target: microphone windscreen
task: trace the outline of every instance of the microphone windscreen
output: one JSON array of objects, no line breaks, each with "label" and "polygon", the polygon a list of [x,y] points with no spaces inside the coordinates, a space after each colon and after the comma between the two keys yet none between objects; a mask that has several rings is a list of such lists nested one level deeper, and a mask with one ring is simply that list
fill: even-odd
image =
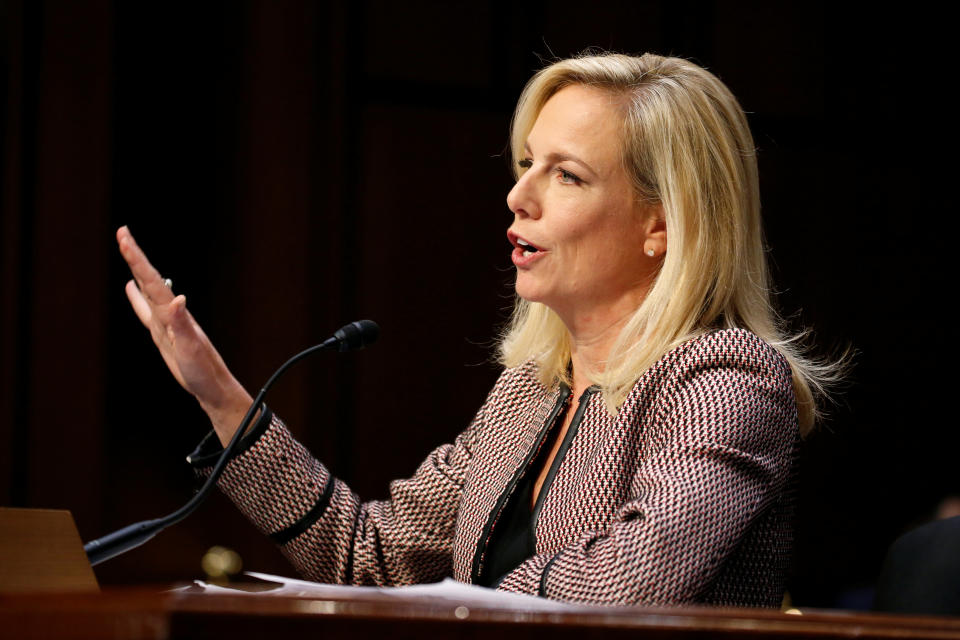
[{"label": "microphone windscreen", "polygon": [[374,322],[370,320],[361,320],[347,324],[333,334],[339,342],[337,351],[342,352],[361,349],[374,343],[379,335],[379,326]]}]

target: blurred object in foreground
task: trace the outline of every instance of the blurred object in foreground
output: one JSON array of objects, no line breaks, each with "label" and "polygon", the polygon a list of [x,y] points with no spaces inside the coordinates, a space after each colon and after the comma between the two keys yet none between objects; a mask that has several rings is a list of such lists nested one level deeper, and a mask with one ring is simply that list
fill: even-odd
[{"label": "blurred object in foreground", "polygon": [[206,575],[206,581],[217,584],[229,582],[231,576],[238,574],[242,568],[242,559],[234,550],[221,546],[213,546],[202,556],[201,565]]}]

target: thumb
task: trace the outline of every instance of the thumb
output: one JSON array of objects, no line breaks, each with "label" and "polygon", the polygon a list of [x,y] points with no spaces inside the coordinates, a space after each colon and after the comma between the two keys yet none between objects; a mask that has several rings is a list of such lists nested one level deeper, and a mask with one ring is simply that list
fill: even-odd
[{"label": "thumb", "polygon": [[167,306],[167,310],[169,315],[168,332],[168,337],[173,341],[177,335],[183,336],[191,330],[191,326],[190,315],[186,308],[186,296],[182,294],[175,297]]}]

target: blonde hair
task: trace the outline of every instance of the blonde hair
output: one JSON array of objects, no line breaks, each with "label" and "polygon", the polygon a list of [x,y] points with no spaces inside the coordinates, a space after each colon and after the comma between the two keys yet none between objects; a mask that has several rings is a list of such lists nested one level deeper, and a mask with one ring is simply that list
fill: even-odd
[{"label": "blonde hair", "polygon": [[[563,87],[576,84],[599,88],[614,96],[623,113],[622,163],[641,201],[661,204],[665,216],[668,248],[661,269],[642,304],[624,325],[602,370],[589,375],[601,387],[608,410],[614,414],[641,375],[673,347],[715,328],[742,328],[750,330],[782,353],[792,368],[801,432],[808,433],[819,415],[816,396],[841,376],[838,365],[806,357],[799,336],[789,336],[773,305],[762,230],[756,156],[753,140],[743,111],[727,87],[710,72],[686,60],[647,54],[637,57],[615,54],[582,56],[557,62],[538,72],[527,84],[517,105],[511,128],[511,152],[515,162],[524,158],[524,144],[544,104]],[[548,386],[558,379],[569,382],[570,336],[560,317],[546,306],[517,298],[512,319],[500,340],[500,362],[514,367],[533,358],[538,363],[541,381]]]}]

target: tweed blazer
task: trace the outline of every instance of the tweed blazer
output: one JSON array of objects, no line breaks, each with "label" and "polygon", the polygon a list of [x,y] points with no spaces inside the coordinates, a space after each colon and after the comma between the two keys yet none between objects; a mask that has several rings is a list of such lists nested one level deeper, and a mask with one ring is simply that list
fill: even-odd
[{"label": "tweed blazer", "polygon": [[[497,588],[575,602],[606,604],[670,604],[693,603],[748,606],[778,606],[782,597],[792,541],[792,494],[799,441],[796,406],[789,365],[777,351],[747,330],[731,329],[712,332],[682,344],[665,355],[639,379],[615,417],[608,412],[599,393],[589,394],[558,453],[554,475],[534,516],[535,554],[504,577]],[[558,383],[546,389],[539,381],[533,363],[504,370],[471,424],[451,443],[435,449],[410,478],[391,482],[388,500],[363,502],[296,441],[278,418],[267,411],[224,472],[218,484],[256,526],[273,539],[302,575],[317,582],[395,585],[436,581],[448,576],[467,583],[476,581],[482,570],[488,542],[507,501],[524,474],[539,472],[529,465],[547,437],[567,391]],[[209,472],[210,457],[200,447],[190,459],[201,473]]]}]

